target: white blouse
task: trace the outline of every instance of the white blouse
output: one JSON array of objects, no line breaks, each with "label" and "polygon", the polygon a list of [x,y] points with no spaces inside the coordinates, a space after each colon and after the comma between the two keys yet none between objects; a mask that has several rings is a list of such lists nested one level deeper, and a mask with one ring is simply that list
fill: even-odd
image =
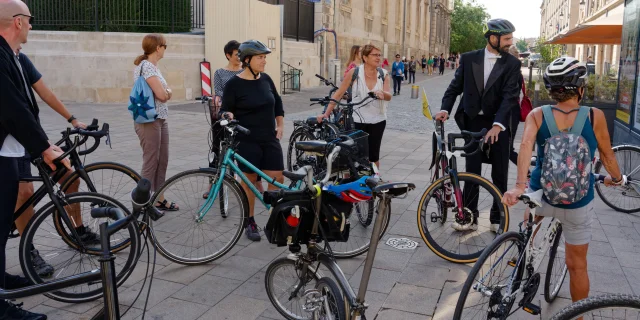
[{"label": "white blouse", "polygon": [[[368,103],[354,107],[354,113],[353,117],[355,122],[360,123],[365,123],[374,124],[387,120],[387,115],[386,113],[388,105],[388,101],[382,100],[370,100]],[[369,92],[373,92],[383,90],[384,86],[384,79],[379,79],[378,72],[376,69],[376,75],[377,79],[376,84],[372,90],[369,90],[366,83],[365,76],[364,65],[359,65],[358,78],[353,82],[352,91],[353,96],[352,101],[357,103],[367,97]],[[384,74],[386,79],[388,72],[383,69]]]}]

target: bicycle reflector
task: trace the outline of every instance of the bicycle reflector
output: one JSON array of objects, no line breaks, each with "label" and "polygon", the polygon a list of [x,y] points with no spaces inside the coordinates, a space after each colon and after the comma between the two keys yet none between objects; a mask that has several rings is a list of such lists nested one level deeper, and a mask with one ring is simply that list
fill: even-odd
[{"label": "bicycle reflector", "polygon": [[297,227],[300,223],[300,210],[298,205],[297,205],[292,208],[290,213],[288,217],[286,219],[286,223],[291,227]]}]

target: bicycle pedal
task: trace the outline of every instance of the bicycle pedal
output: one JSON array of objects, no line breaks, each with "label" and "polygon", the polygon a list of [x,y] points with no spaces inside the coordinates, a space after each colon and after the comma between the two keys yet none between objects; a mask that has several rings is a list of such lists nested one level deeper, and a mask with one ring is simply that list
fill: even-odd
[{"label": "bicycle pedal", "polygon": [[149,208],[148,211],[149,216],[153,221],[157,221],[165,215],[165,213],[164,212],[159,210],[156,208]]},{"label": "bicycle pedal", "polygon": [[523,310],[533,315],[539,315],[541,312],[541,308],[538,306],[532,303],[528,303],[523,306]]},{"label": "bicycle pedal", "polygon": [[431,222],[434,223],[438,222],[438,220],[442,218],[442,216],[437,214],[438,213],[432,212],[431,215]]}]

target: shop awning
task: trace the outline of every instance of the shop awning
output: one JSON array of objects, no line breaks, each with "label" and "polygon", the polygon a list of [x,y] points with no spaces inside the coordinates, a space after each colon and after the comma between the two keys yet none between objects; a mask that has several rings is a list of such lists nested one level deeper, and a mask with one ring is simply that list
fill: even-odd
[{"label": "shop awning", "polygon": [[611,10],[605,15],[598,18],[593,21],[582,24],[562,34],[560,34],[549,40],[547,43],[554,44],[621,44],[622,27],[624,12],[624,5],[621,5]]}]

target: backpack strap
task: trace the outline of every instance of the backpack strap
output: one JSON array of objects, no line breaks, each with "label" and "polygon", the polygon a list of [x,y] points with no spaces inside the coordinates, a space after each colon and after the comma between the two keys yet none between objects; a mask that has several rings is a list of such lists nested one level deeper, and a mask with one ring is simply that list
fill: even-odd
[{"label": "backpack strap", "polygon": [[354,73],[353,73],[351,81],[351,85],[350,85],[351,87],[357,78],[359,73],[359,66],[356,66],[354,69]]},{"label": "backpack strap", "polygon": [[384,83],[384,76],[385,78],[384,70],[382,68],[378,67],[377,69],[379,74],[379,79],[381,79]]},{"label": "backpack strap", "polygon": [[542,106],[543,115],[547,125],[550,135],[551,136],[553,136],[559,133],[556,122],[554,116],[553,118],[552,106],[548,105],[543,105],[545,106]]},{"label": "backpack strap", "polygon": [[581,106],[577,116],[576,117],[574,121],[574,124],[571,129],[570,132],[577,135],[581,135],[583,129],[586,121],[588,118],[590,108],[583,106]]}]

